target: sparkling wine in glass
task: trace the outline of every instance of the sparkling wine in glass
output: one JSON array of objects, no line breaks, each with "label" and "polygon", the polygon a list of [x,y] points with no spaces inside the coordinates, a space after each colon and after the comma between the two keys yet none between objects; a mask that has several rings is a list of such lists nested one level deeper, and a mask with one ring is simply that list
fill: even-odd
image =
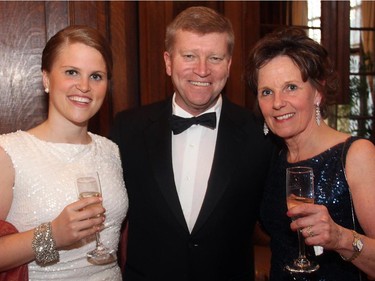
[{"label": "sparkling wine in glass", "polygon": [[[90,197],[97,197],[101,196],[101,188],[98,173],[90,173],[86,174],[77,176],[76,181],[77,188],[79,196],[79,199]],[[88,253],[87,254],[88,261],[94,264],[98,264],[98,265],[111,263],[117,260],[115,250],[109,249],[105,247],[101,241],[99,232],[96,232],[96,248]]]},{"label": "sparkling wine in glass", "polygon": [[[286,168],[286,197],[288,209],[301,204],[305,203],[314,204],[314,177],[312,168],[308,167],[297,166],[297,167]],[[299,252],[299,256],[292,263],[287,265],[286,268],[289,271],[295,273],[310,273],[314,272],[319,269],[319,265],[313,261],[309,260],[306,256],[305,249],[305,243],[304,238],[300,230],[298,230]]]}]

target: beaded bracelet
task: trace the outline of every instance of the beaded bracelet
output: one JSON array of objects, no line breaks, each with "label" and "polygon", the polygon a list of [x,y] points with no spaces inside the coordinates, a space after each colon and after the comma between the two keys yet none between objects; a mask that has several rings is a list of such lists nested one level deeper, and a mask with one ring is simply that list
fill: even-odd
[{"label": "beaded bracelet", "polygon": [[35,260],[37,264],[42,265],[46,265],[50,263],[57,262],[59,259],[59,254],[56,248],[56,244],[53,238],[52,233],[51,223],[50,222],[44,223],[35,228],[34,232],[34,236],[32,242],[32,248],[34,252],[35,256]]}]

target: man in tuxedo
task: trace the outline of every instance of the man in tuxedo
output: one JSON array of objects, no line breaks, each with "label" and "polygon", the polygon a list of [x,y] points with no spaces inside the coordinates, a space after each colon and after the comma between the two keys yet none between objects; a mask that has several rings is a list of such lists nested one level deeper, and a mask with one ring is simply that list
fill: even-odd
[{"label": "man in tuxedo", "polygon": [[241,280],[250,281],[254,279],[252,236],[264,183],[270,163],[273,146],[266,139],[262,133],[261,123],[251,112],[232,103],[221,94],[229,75],[234,41],[234,36],[231,24],[226,18],[211,9],[203,7],[190,7],[179,14],[167,28],[166,37],[166,50],[164,54],[166,73],[171,77],[175,91],[173,96],[167,100],[133,110],[121,112],[116,116],[111,138],[119,145],[129,199],[127,256],[124,277],[126,281],[144,280],[167,281],[208,281]]}]

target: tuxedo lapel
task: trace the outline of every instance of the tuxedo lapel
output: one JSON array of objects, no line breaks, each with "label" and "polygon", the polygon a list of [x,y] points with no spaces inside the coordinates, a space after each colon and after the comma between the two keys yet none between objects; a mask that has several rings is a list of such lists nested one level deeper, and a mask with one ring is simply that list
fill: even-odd
[{"label": "tuxedo lapel", "polygon": [[223,101],[223,106],[220,119],[219,128],[213,163],[203,204],[192,233],[193,234],[199,230],[211,214],[229,184],[235,169],[237,162],[247,140],[247,135],[241,128],[242,120],[238,119],[238,114],[229,107],[224,98]]},{"label": "tuxedo lapel", "polygon": [[157,114],[151,116],[151,124],[145,131],[145,137],[151,165],[154,173],[154,176],[163,195],[170,208],[180,224],[188,231],[184,216],[180,204],[175,184],[173,171],[171,141],[171,131],[169,121],[171,114],[171,102],[167,102],[165,107],[160,110]]}]

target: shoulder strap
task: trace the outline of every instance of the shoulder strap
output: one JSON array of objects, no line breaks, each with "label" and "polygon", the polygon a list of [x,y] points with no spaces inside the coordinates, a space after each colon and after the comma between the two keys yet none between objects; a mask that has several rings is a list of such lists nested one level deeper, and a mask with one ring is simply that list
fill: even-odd
[{"label": "shoulder strap", "polygon": [[[341,160],[343,172],[345,177],[345,179],[348,183],[346,172],[345,165],[346,167],[346,159],[347,153],[351,145],[357,138],[353,137],[349,137],[344,143],[342,150],[341,156]],[[349,184],[348,186],[349,196],[350,196],[351,210],[352,219],[353,227],[354,230],[357,230],[355,219],[355,214],[353,204],[352,196]]]},{"label": "shoulder strap", "polygon": [[[342,167],[345,178],[346,182],[347,180],[346,172],[345,168],[346,160],[347,153],[352,143],[357,140],[361,138],[358,137],[349,137],[344,143],[343,149],[342,150],[341,159]],[[352,196],[349,184],[348,185],[348,190],[350,198],[351,207],[351,211],[353,227],[354,230],[357,231],[355,216],[355,214],[353,204]],[[358,273],[359,281],[361,281],[363,280],[361,271],[358,268]]]}]

